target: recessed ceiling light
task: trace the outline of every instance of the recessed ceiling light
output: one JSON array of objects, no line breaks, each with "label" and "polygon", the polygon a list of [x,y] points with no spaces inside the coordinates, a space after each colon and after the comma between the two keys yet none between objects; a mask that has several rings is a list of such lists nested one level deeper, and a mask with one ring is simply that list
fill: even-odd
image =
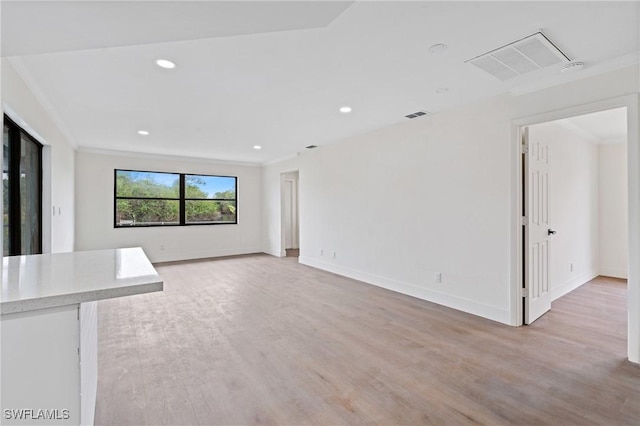
[{"label": "recessed ceiling light", "polygon": [[442,88],[438,88],[436,91],[437,94],[443,94],[448,92],[449,90],[448,88],[444,87]]},{"label": "recessed ceiling light", "polygon": [[263,148],[259,145],[255,145],[252,147],[256,150],[260,150]]},{"label": "recessed ceiling light", "polygon": [[147,135],[149,135],[149,131],[144,130],[140,130],[139,129],[138,134],[146,136]]},{"label": "recessed ceiling light", "polygon": [[441,53],[447,50],[448,46],[446,44],[438,43],[439,44],[435,44],[429,47],[429,52],[433,54]]},{"label": "recessed ceiling light", "polygon": [[584,63],[582,62],[572,62],[562,67],[561,70],[562,73],[569,72],[573,72],[582,70],[584,67]]},{"label": "recessed ceiling light", "polygon": [[163,59],[158,59],[157,61],[156,59],[156,64],[160,67],[167,69],[172,69],[176,67],[176,64],[173,62],[169,60]]},{"label": "recessed ceiling light", "polygon": [[350,113],[352,110],[352,108],[348,106],[344,106],[339,109],[339,110],[341,113],[346,114]]}]

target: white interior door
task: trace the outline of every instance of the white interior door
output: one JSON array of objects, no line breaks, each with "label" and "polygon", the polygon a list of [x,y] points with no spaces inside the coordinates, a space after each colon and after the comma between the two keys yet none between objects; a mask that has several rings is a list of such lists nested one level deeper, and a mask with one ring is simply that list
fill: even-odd
[{"label": "white interior door", "polygon": [[549,145],[536,137],[534,132],[530,133],[529,128],[525,128],[523,134],[523,144],[525,148],[525,193],[527,221],[525,236],[525,286],[527,290],[527,295],[525,305],[525,323],[530,324],[551,309],[551,298],[549,290],[549,249],[550,235],[555,232],[550,229],[549,214],[549,187],[550,183],[549,162]]},{"label": "white interior door", "polygon": [[294,248],[293,221],[293,181],[289,180],[285,180],[283,189],[284,191],[283,222],[285,241],[285,249],[290,249]]},{"label": "white interior door", "polygon": [[300,249],[299,240],[299,214],[298,207],[299,203],[298,198],[298,187],[299,189],[297,174],[292,182],[292,209],[291,213],[292,219],[292,249]]}]

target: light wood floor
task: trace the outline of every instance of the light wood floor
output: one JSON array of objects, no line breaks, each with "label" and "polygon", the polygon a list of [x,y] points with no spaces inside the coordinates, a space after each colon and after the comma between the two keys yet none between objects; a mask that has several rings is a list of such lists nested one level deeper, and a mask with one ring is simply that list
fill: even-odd
[{"label": "light wood floor", "polygon": [[299,249],[286,249],[286,257],[299,257]]},{"label": "light wood floor", "polygon": [[530,327],[514,328],[297,264],[297,259],[258,255],[217,260],[162,265],[157,268],[165,281],[165,292],[99,302],[99,377],[96,425],[278,424],[283,425],[395,424],[584,425],[640,425],[640,367],[626,362],[626,282],[613,279],[598,279],[556,301],[551,311]]}]

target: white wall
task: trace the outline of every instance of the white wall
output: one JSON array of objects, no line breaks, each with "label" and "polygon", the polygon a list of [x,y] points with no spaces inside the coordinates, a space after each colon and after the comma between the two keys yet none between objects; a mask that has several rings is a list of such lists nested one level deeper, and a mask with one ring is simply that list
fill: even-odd
[{"label": "white wall", "polygon": [[[513,216],[515,167],[513,163],[514,141],[512,126],[514,120],[546,112],[638,92],[638,67],[628,68],[521,96],[506,95],[476,104],[406,122],[302,153],[295,164],[275,164],[264,168],[263,175],[265,206],[265,251],[275,254],[279,253],[279,173],[293,169],[300,170],[300,227],[301,263],[331,271],[505,323],[515,324],[517,320],[513,302],[513,283],[519,272],[511,267],[515,258]],[[443,273],[443,283],[434,283],[435,272]]]},{"label": "white wall", "polygon": [[606,143],[599,146],[599,196],[600,200],[599,209],[599,232],[600,247],[599,254],[600,274],[620,278],[628,278],[628,221],[627,166],[627,143],[606,144]]},{"label": "white wall", "polygon": [[551,297],[553,301],[599,275],[599,232],[598,228],[599,190],[598,145],[573,131],[556,122],[548,122],[530,127],[530,139],[548,142],[550,163],[549,210],[550,226],[558,233],[550,237],[550,258],[549,265]]},{"label": "white wall", "polygon": [[[321,147],[302,157],[300,170],[301,262],[455,308],[504,322],[508,321],[509,290],[508,285],[509,180],[509,123],[504,116],[507,103],[493,101],[483,108],[471,107],[412,121],[360,136],[338,144]],[[442,283],[434,283],[435,273],[442,273]]]},{"label": "white wall", "polygon": [[[111,155],[83,152],[78,152],[76,158],[76,248],[80,250],[141,246],[152,262],[159,262],[261,252],[262,218],[261,167],[201,161],[194,161],[172,157]],[[123,169],[238,176],[238,225],[211,225],[174,227],[114,228],[114,169]]]},{"label": "white wall", "polygon": [[[45,177],[43,181],[43,251],[60,252],[74,251],[74,150],[71,143],[53,119],[6,58],[2,58],[2,99],[3,109],[6,113],[40,142],[44,144],[46,153],[42,156],[45,163],[50,159],[49,164],[42,164],[45,171]],[[57,208],[53,216],[53,206]]]}]

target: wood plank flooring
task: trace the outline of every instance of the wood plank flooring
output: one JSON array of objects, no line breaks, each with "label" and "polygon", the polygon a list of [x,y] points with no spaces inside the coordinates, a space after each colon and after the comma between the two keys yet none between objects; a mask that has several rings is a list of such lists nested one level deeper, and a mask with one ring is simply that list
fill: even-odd
[{"label": "wood plank flooring", "polygon": [[286,257],[299,257],[299,249],[286,249]]},{"label": "wood plank flooring", "polygon": [[514,328],[298,264],[296,259],[257,255],[214,260],[166,264],[156,267],[165,280],[165,292],[99,302],[99,377],[96,425],[331,425],[354,424],[376,425],[467,424],[508,425],[640,425],[640,367],[626,361],[626,283],[621,280],[598,278],[555,302],[551,311],[529,327]]}]

